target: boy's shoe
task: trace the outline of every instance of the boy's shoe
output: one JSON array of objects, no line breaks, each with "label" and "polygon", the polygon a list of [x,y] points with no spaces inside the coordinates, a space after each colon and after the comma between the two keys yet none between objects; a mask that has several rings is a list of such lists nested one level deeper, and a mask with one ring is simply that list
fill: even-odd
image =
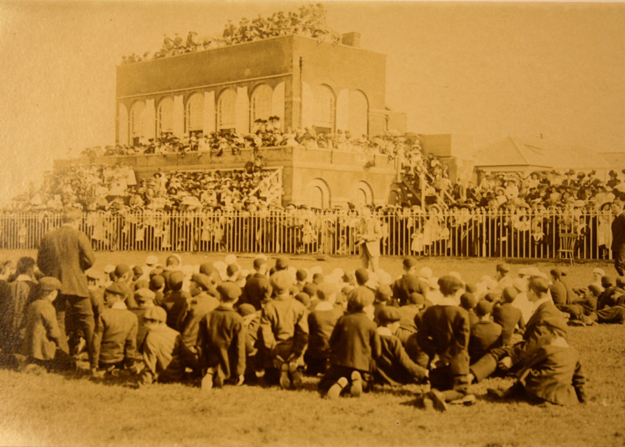
[{"label": "boy's shoe", "polygon": [[363,385],[362,378],[359,372],[357,371],[353,371],[351,375],[351,382],[350,394],[354,397],[359,397],[362,393],[363,389]]},{"label": "boy's shoe", "polygon": [[224,380],[219,373],[216,373],[213,380],[215,388],[223,388],[224,384]]},{"label": "boy's shoe", "polygon": [[287,363],[283,363],[280,369],[281,369],[279,382],[282,389],[290,389],[291,387],[291,381],[289,377],[289,366]]},{"label": "boy's shoe", "polygon": [[475,395],[471,394],[469,394],[461,398],[457,399],[456,399],[450,402],[450,404],[458,405],[471,406],[475,404],[476,403],[476,399]]},{"label": "boy's shoe", "polygon": [[341,377],[338,381],[331,386],[328,391],[326,397],[333,400],[339,398],[340,395],[343,389],[348,385],[348,381],[345,377]]},{"label": "boy's shoe", "polygon": [[423,398],[422,401],[422,403],[424,410],[429,411],[433,411],[434,409],[434,403],[432,399],[426,394]]},{"label": "boy's shoe", "polygon": [[207,373],[203,378],[201,382],[201,388],[203,391],[207,391],[213,388],[213,373]]},{"label": "boy's shoe", "polygon": [[438,411],[443,412],[447,411],[447,406],[443,394],[439,390],[433,389],[425,396],[432,400],[434,408]]},{"label": "boy's shoe", "polygon": [[289,371],[291,375],[291,377],[292,383],[294,388],[298,390],[302,388],[303,384],[303,376],[302,372],[298,369],[296,363],[294,362],[289,364]]}]

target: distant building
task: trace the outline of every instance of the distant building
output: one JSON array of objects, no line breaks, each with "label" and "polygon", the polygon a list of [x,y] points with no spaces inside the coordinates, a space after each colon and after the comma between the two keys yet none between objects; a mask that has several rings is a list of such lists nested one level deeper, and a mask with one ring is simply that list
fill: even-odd
[{"label": "distant building", "polygon": [[385,105],[386,56],[359,48],[359,33],[348,33],[343,36],[343,44],[323,43],[311,38],[292,35],[205,50],[148,61],[117,66],[117,114],[116,143],[133,145],[168,132],[180,137],[186,133],[207,134],[217,130],[232,129],[242,134],[249,133],[255,120],[275,115],[280,117],[284,128],[314,128],[317,132],[330,133],[349,130],[353,138],[382,134],[388,130],[406,131],[406,114],[390,111]]}]

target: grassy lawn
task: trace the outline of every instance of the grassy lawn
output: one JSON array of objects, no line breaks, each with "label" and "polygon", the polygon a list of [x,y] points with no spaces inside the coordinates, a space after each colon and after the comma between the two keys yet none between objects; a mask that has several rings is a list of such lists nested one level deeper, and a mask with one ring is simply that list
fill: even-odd
[{"label": "grassy lawn", "polygon": [[[590,379],[590,403],[568,408],[546,405],[533,406],[524,402],[498,403],[486,397],[486,388],[495,386],[502,379],[490,379],[473,387],[479,402],[473,407],[453,407],[446,413],[427,412],[416,406],[417,386],[401,389],[381,388],[358,399],[344,399],[334,402],[321,399],[316,391],[317,379],[307,378],[305,389],[298,392],[252,386],[232,387],[203,393],[197,388],[181,385],[159,385],[138,389],[118,385],[93,383],[87,377],[77,378],[49,374],[39,375],[0,371],[0,445],[217,445],[221,446],[274,445],[343,445],[504,446],[542,445],[601,446],[625,445],[625,326],[570,327],[571,343],[580,351],[583,364]],[[423,259],[438,276],[452,270],[460,272],[467,281],[477,281],[484,274],[493,274],[497,260]],[[337,266],[348,270],[359,266],[354,258],[331,258],[325,261],[294,258],[294,265],[308,267],[319,265],[328,273]],[[600,266],[613,275],[613,267],[606,263],[576,264],[569,269],[572,286],[584,286],[594,267]],[[147,253],[98,253],[97,267],[122,262],[142,264]],[[394,276],[400,273],[401,259],[383,259],[380,265]],[[223,256],[185,255],[183,261],[189,263],[223,260]],[[16,259],[35,252],[0,252],[0,258]],[[252,257],[241,258],[243,268],[251,267]],[[554,264],[539,263],[538,267],[547,272]],[[513,273],[521,266],[513,265]]]}]

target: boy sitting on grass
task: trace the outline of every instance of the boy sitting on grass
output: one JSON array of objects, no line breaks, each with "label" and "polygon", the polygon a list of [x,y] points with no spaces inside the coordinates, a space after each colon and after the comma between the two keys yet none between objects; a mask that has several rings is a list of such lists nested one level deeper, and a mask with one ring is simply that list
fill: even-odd
[{"label": "boy sitting on grass", "polygon": [[[36,299],[28,307],[26,312],[24,338],[22,342],[21,350],[26,359],[28,365],[37,365],[48,370],[66,370],[75,368],[75,363],[71,356],[60,348],[61,333],[58,324],[55,310],[52,304],[57,297],[62,284],[54,277],[44,277],[39,280],[38,287],[34,289]],[[38,367],[26,367],[25,371]]]},{"label": "boy sitting on grass", "polygon": [[370,295],[363,289],[359,288],[350,293],[349,303],[350,313],[340,318],[333,330],[329,341],[330,351],[330,367],[317,386],[322,394],[334,400],[344,393],[350,394],[354,397],[360,396],[363,390],[367,388],[374,361],[381,355],[381,344],[376,325],[372,320],[373,305]]},{"label": "boy sitting on grass", "polygon": [[166,311],[157,305],[147,309],[144,315],[144,320],[147,331],[145,339],[141,348],[144,357],[145,367],[141,375],[141,384],[149,384],[154,382],[165,383],[180,382],[184,379],[185,367],[195,368],[195,357],[182,341],[181,334],[166,325],[167,315]]},{"label": "boy sitting on grass", "polygon": [[213,386],[221,388],[225,382],[229,381],[238,386],[244,382],[244,376],[246,368],[246,329],[243,318],[233,307],[238,300],[242,293],[241,288],[232,282],[224,282],[216,287],[220,297],[221,304],[214,310],[208,313],[200,323],[198,338],[198,350],[201,354],[202,369],[206,370],[201,386],[203,390],[210,390]]},{"label": "boy sitting on grass", "polygon": [[430,356],[430,380],[433,388],[424,398],[424,407],[428,409],[433,407],[440,411],[447,411],[446,402],[454,401],[465,404],[471,404],[475,402],[475,396],[469,394],[469,360],[468,347],[470,336],[470,323],[467,311],[459,307],[460,297],[464,292],[464,283],[455,277],[447,275],[438,280],[442,298],[439,304],[430,307],[424,312],[417,336],[419,346]]},{"label": "boy sitting on grass", "polygon": [[380,325],[377,330],[380,337],[381,345],[381,355],[375,361],[375,366],[373,376],[375,383],[383,385],[387,384],[393,386],[398,386],[413,383],[419,383],[428,378],[429,374],[428,370],[418,365],[411,360],[405,351],[399,338],[394,335],[400,325],[401,315],[398,309],[393,307],[385,307],[379,312],[378,317]]}]

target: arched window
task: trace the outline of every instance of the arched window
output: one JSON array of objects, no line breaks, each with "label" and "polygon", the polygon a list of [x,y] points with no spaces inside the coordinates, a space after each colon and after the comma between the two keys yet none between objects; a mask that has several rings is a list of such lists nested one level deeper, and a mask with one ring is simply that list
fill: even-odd
[{"label": "arched window", "polygon": [[335,97],[333,91],[326,85],[318,85],[314,91],[315,106],[314,117],[314,125],[318,133],[330,133],[334,132],[335,114]]},{"label": "arched window", "polygon": [[316,186],[311,189],[311,193],[309,197],[309,206],[312,208],[324,209],[324,196],[323,192],[320,187]]},{"label": "arched window", "polygon": [[355,138],[359,138],[363,135],[368,135],[368,102],[366,96],[359,90],[351,90],[349,93],[349,107],[348,124],[351,135]]},{"label": "arched window", "polygon": [[145,107],[145,103],[141,101],[137,101],[132,105],[130,117],[130,130],[131,142],[133,146],[139,144],[140,140],[144,135],[143,118]]},{"label": "arched window", "polygon": [[203,131],[204,117],[204,96],[200,93],[195,93],[188,98],[185,112],[186,110],[186,131],[189,132]]},{"label": "arched window", "polygon": [[157,113],[157,135],[160,136],[164,133],[173,133],[173,99],[170,97],[164,97],[159,103]]},{"label": "arched window", "polygon": [[217,121],[217,129],[219,130],[236,129],[236,92],[232,89],[228,89],[223,91],[218,100]]},{"label": "arched window", "polygon": [[267,84],[260,84],[253,90],[250,105],[251,114],[250,119],[251,126],[258,119],[267,120],[272,114],[272,109],[273,91]]}]

